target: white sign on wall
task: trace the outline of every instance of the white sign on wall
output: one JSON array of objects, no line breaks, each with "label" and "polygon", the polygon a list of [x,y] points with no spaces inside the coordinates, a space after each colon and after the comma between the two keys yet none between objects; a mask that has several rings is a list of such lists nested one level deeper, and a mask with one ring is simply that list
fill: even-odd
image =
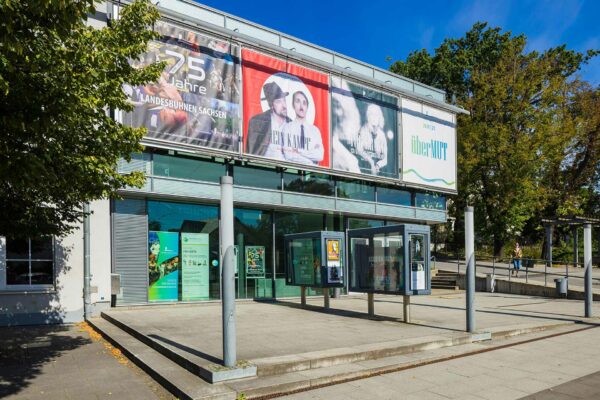
[{"label": "white sign on wall", "polygon": [[402,155],[402,180],[406,182],[451,190],[456,190],[456,115],[407,99],[402,99],[402,134],[403,138]]}]

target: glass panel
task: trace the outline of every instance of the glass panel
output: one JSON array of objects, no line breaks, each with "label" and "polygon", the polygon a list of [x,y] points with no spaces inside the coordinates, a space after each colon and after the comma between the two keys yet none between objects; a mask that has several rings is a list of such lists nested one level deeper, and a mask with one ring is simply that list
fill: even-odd
[{"label": "glass panel", "polygon": [[32,261],[31,266],[31,284],[44,284],[53,285],[53,261]]},{"label": "glass panel", "polygon": [[446,208],[446,200],[444,195],[434,193],[430,194],[426,193],[416,193],[415,202],[416,207],[426,208],[430,209],[445,210]]},{"label": "glass panel", "polygon": [[252,167],[234,166],[234,184],[237,185],[254,187],[277,190],[281,190],[281,174],[273,169],[251,168]]},{"label": "glass panel", "polygon": [[425,254],[426,248],[425,235],[421,234],[410,234],[409,237],[410,247],[410,251],[409,255],[410,259],[411,286],[411,290],[426,290],[426,265]]},{"label": "glass panel", "polygon": [[272,297],[273,263],[272,224],[271,213],[267,211],[242,209],[236,208],[234,212],[234,222],[235,244],[238,249],[238,267],[236,277],[236,294],[238,298],[257,298]]},{"label": "glass panel", "polygon": [[153,173],[157,176],[164,176],[185,179],[205,181],[218,183],[221,176],[226,175],[226,170],[225,165],[215,162],[204,160],[179,156],[174,156],[154,154],[153,159]]},{"label": "glass panel", "polygon": [[29,243],[28,239],[16,239],[6,238],[6,259],[20,259],[29,260]]},{"label": "glass panel", "polygon": [[350,239],[351,247],[350,251],[351,265],[351,290],[383,292],[388,293],[398,293],[404,290],[404,258],[403,237],[399,234],[390,234],[380,233],[372,236],[355,238]]},{"label": "glass panel", "polygon": [[53,242],[51,236],[46,238],[34,239],[31,240],[31,259],[49,260],[53,260]]},{"label": "glass panel", "polygon": [[336,183],[337,187],[337,196],[340,198],[345,198],[358,200],[371,201],[375,201],[375,191],[374,187],[366,182],[362,181],[348,182],[350,181],[339,181]]},{"label": "glass panel", "polygon": [[[220,299],[220,292],[219,265],[220,261],[219,250],[219,229],[218,206],[149,201],[148,206],[149,236],[149,277],[151,281],[151,286],[149,290],[153,293],[152,297],[157,301],[168,300],[187,300]],[[177,295],[174,297],[172,282],[158,283],[157,289],[152,289],[160,279],[177,272],[173,276],[177,278]]]},{"label": "glass panel", "polygon": [[6,281],[7,285],[29,285],[29,261],[6,261]]},{"label": "glass panel", "polygon": [[385,203],[398,205],[411,206],[411,194],[410,192],[393,188],[381,187],[377,187],[377,203]]},{"label": "glass panel", "polygon": [[384,221],[382,220],[363,219],[353,218],[349,218],[349,229],[370,228],[379,227],[384,226]]},{"label": "glass panel", "polygon": [[293,173],[287,172],[283,174],[284,176],[284,190],[288,191],[319,195],[328,196],[334,196],[334,182],[329,175],[319,174],[307,172],[305,173],[300,172],[298,173]]},{"label": "glass panel", "polygon": [[[276,283],[277,297],[300,296],[300,288],[295,286],[287,286],[285,281],[284,238],[284,234],[318,231],[323,230],[323,214],[309,213],[279,212],[275,214],[276,240]],[[308,295],[318,294],[315,291],[307,290]]]}]

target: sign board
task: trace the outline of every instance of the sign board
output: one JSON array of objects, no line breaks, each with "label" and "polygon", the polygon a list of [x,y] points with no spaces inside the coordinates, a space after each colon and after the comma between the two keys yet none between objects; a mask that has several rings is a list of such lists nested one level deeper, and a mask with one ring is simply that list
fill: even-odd
[{"label": "sign board", "polygon": [[246,277],[247,279],[256,278],[265,278],[265,261],[266,251],[264,246],[245,246],[245,265]]},{"label": "sign board", "polygon": [[133,62],[134,66],[146,66],[158,61],[165,61],[166,65],[158,82],[144,86],[125,86],[124,90],[134,107],[133,112],[124,115],[123,122],[131,126],[148,128],[147,137],[183,144],[236,152],[239,150],[241,89],[239,85],[240,71],[240,48],[228,42],[215,39],[208,36],[161,21],[155,24],[155,30],[161,35],[159,39],[150,42],[148,52],[139,59]]},{"label": "sign board", "polygon": [[329,75],[245,49],[241,52],[243,57],[244,117],[244,152],[250,154],[284,162],[298,163],[313,166],[329,167]]},{"label": "sign board", "polygon": [[180,260],[179,259],[179,232],[149,231],[148,240],[148,272],[149,276],[148,301],[178,301],[178,289]]},{"label": "sign board", "polygon": [[408,99],[402,99],[402,123],[403,135],[402,158],[402,180],[406,182],[429,186],[444,189],[456,190],[456,134],[455,115],[428,106]]},{"label": "sign board", "polygon": [[343,272],[341,253],[341,240],[337,239],[326,239],[327,259],[327,283],[342,283]]},{"label": "sign board", "polygon": [[392,178],[398,178],[398,126],[397,122],[398,102],[397,98],[369,88],[361,86],[337,77],[332,77],[332,139],[333,169],[343,171]]},{"label": "sign board", "polygon": [[326,68],[318,70],[284,58],[279,58],[242,47],[233,41],[217,39],[171,22],[159,21],[154,26],[160,37],[150,43],[146,53],[131,63],[137,67],[164,60],[166,66],[157,82],[143,86],[123,86],[124,90],[134,108],[132,112],[123,114],[123,124],[147,128],[146,140],[172,144],[179,149],[183,147],[210,149],[212,154],[221,153],[226,157],[234,154],[270,164],[315,170],[354,178],[358,175],[372,181],[382,178],[428,188],[456,192],[456,116],[451,113],[371,87],[337,76]]},{"label": "sign board", "polygon": [[201,300],[205,300],[209,299],[209,235],[205,233],[193,233],[181,232],[182,277],[181,281],[182,287],[182,301]]}]

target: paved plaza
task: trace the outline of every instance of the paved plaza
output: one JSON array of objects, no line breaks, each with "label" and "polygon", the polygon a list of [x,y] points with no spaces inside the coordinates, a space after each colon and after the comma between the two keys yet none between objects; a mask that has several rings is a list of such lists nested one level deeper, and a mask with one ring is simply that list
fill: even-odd
[{"label": "paved plaza", "polygon": [[[556,392],[547,390],[569,382],[581,393],[591,393],[597,380],[592,374],[600,371],[599,319],[583,319],[583,302],[493,293],[476,293],[476,321],[478,330],[494,333],[494,340],[427,349],[420,348],[411,354],[340,365],[332,368],[338,370],[354,370],[356,378],[367,377],[359,374],[391,360],[403,363],[402,370],[292,394],[287,397],[297,399],[417,399],[508,399],[534,395],[541,399],[555,399]],[[394,296],[375,296],[375,318],[368,318],[366,296],[354,295],[331,300],[331,311],[323,312],[321,297],[309,298],[307,309],[301,308],[297,299],[269,303],[248,301],[237,303],[238,342],[238,359],[253,361],[345,353],[358,349],[377,349],[383,347],[465,337],[464,292],[442,292],[434,291],[433,295],[411,299],[411,324],[402,323],[402,298]],[[10,399],[29,399],[120,398],[171,399],[171,395],[91,330],[77,326],[64,327],[25,327],[0,329],[0,341],[2,357],[0,395]],[[220,303],[110,309],[108,313],[163,344],[207,363],[219,363],[221,358]],[[285,374],[254,378],[255,384],[302,377],[314,377],[319,368]],[[252,379],[220,384],[233,390],[250,386]],[[594,314],[600,316],[600,303],[594,303]]]}]

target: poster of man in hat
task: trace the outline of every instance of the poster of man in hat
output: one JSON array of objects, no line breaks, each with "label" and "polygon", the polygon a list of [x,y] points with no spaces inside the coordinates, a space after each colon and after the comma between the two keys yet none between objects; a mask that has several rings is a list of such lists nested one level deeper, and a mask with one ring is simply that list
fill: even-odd
[{"label": "poster of man in hat", "polygon": [[310,69],[245,49],[242,52],[242,66],[244,99],[243,106],[244,113],[243,146],[245,153],[287,163],[294,163],[329,167],[329,80],[327,75]]}]

